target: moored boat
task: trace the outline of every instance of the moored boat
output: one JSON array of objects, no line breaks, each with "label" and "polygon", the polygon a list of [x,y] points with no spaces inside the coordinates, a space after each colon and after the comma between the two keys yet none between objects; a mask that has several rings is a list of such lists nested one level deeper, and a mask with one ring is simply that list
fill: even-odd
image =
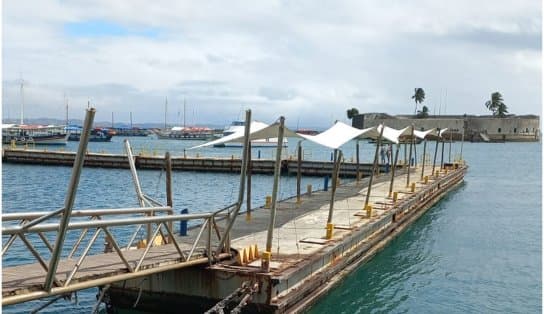
[{"label": "moored boat", "polygon": [[2,140],[3,144],[29,144],[52,145],[66,145],[68,137],[68,133],[64,130],[64,126],[56,125],[40,125],[10,124],[8,125],[2,125]]},{"label": "moored boat", "polygon": [[[113,134],[109,129],[101,128],[95,128],[91,130],[89,141],[92,142],[110,142]],[[65,128],[69,132],[68,141],[79,141],[81,136],[82,131],[82,127],[76,126],[70,126]]]},{"label": "moored boat", "polygon": [[171,129],[157,130],[155,133],[159,139],[189,140],[209,140],[216,137],[214,133],[213,129],[206,127],[172,127]]}]

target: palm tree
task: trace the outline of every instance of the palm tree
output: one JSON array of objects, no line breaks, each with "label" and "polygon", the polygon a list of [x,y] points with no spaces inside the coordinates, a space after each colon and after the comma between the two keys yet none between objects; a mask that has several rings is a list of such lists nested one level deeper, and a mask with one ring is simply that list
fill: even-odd
[{"label": "palm tree", "polygon": [[418,111],[417,117],[420,118],[427,118],[429,114],[429,110],[427,106],[423,106],[422,109],[423,110]]},{"label": "palm tree", "polygon": [[354,108],[350,109],[347,110],[347,115],[348,119],[352,119],[354,116],[359,114],[358,109]]},{"label": "palm tree", "polygon": [[485,104],[486,108],[490,110],[494,116],[498,115],[500,117],[505,117],[505,114],[508,113],[507,107],[503,101],[502,95],[498,92],[495,92],[491,94],[491,100],[488,100]]},{"label": "palm tree", "polygon": [[421,88],[415,88],[414,91],[414,95],[410,98],[414,99],[415,103],[415,107],[414,114],[415,115],[417,111],[417,104],[423,102],[425,98],[425,93],[423,89]]}]

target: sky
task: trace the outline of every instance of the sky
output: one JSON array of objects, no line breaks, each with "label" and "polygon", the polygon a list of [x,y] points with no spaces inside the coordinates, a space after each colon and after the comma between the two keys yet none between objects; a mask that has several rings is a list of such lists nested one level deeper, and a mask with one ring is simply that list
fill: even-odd
[{"label": "sky", "polygon": [[[510,1],[478,0],[438,1],[434,0],[288,1],[117,1],[7,0],[2,2],[2,118],[19,118],[22,98],[25,105],[25,118],[65,118],[67,101],[70,119],[83,119],[88,102],[97,109],[95,121],[111,121],[112,113],[116,122],[128,122],[132,111],[133,123],[154,122],[176,124],[197,124],[225,125],[244,118],[243,111],[250,108],[254,119],[272,124],[283,114],[288,126],[328,128],[335,120],[347,121],[346,109],[357,108],[359,112],[385,112],[391,114],[414,114],[415,104],[411,98],[415,88],[424,88],[426,96],[424,103],[432,114],[490,114],[484,105],[494,91],[501,92],[511,114],[541,114],[541,52],[542,24],[541,1],[529,0]],[[21,98],[21,79],[24,87]]]}]

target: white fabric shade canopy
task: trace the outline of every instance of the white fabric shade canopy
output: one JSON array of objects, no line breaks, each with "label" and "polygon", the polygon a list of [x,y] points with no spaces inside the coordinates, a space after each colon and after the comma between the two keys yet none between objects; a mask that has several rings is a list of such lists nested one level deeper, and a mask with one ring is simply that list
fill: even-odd
[{"label": "white fabric shade canopy", "polygon": [[[269,125],[265,123],[256,121],[252,121],[250,125],[250,140],[264,139],[271,138],[278,138],[279,123],[276,123]],[[240,128],[240,130],[234,133],[209,142],[198,145],[190,148],[191,149],[199,148],[204,147],[231,142],[244,142],[244,128]],[[291,130],[284,126],[284,137],[300,137],[300,135]]]},{"label": "white fabric shade canopy", "polygon": [[[411,136],[411,127],[406,127],[399,130],[388,127],[381,124],[377,127],[372,127],[364,129],[358,129],[341,122],[337,122],[329,129],[316,135],[309,135],[297,133],[284,126],[284,137],[293,137],[302,138],[332,149],[337,149],[351,140],[356,139],[363,139],[367,138],[376,139],[380,136],[381,129],[384,128],[382,138],[391,142],[398,144],[400,136]],[[279,123],[268,125],[262,122],[252,121],[250,127],[250,140],[254,140],[272,138],[277,138],[279,129]],[[239,131],[216,140],[192,147],[191,149],[205,147],[230,142],[244,142],[244,130],[242,127]],[[426,131],[418,131],[414,130],[414,135],[420,138],[424,138],[429,135],[436,135],[441,136],[446,129],[440,130],[439,134],[437,129],[431,129]]]}]

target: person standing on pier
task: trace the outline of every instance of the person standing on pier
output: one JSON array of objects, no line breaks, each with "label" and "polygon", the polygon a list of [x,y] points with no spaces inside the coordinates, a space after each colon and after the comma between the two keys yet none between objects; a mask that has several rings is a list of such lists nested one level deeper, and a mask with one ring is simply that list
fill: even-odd
[{"label": "person standing on pier", "polygon": [[389,144],[387,150],[386,154],[387,156],[387,164],[390,164],[391,163],[392,149],[392,144]]},{"label": "person standing on pier", "polygon": [[386,152],[384,146],[382,146],[380,150],[381,162],[383,164],[385,164],[385,158]]}]

